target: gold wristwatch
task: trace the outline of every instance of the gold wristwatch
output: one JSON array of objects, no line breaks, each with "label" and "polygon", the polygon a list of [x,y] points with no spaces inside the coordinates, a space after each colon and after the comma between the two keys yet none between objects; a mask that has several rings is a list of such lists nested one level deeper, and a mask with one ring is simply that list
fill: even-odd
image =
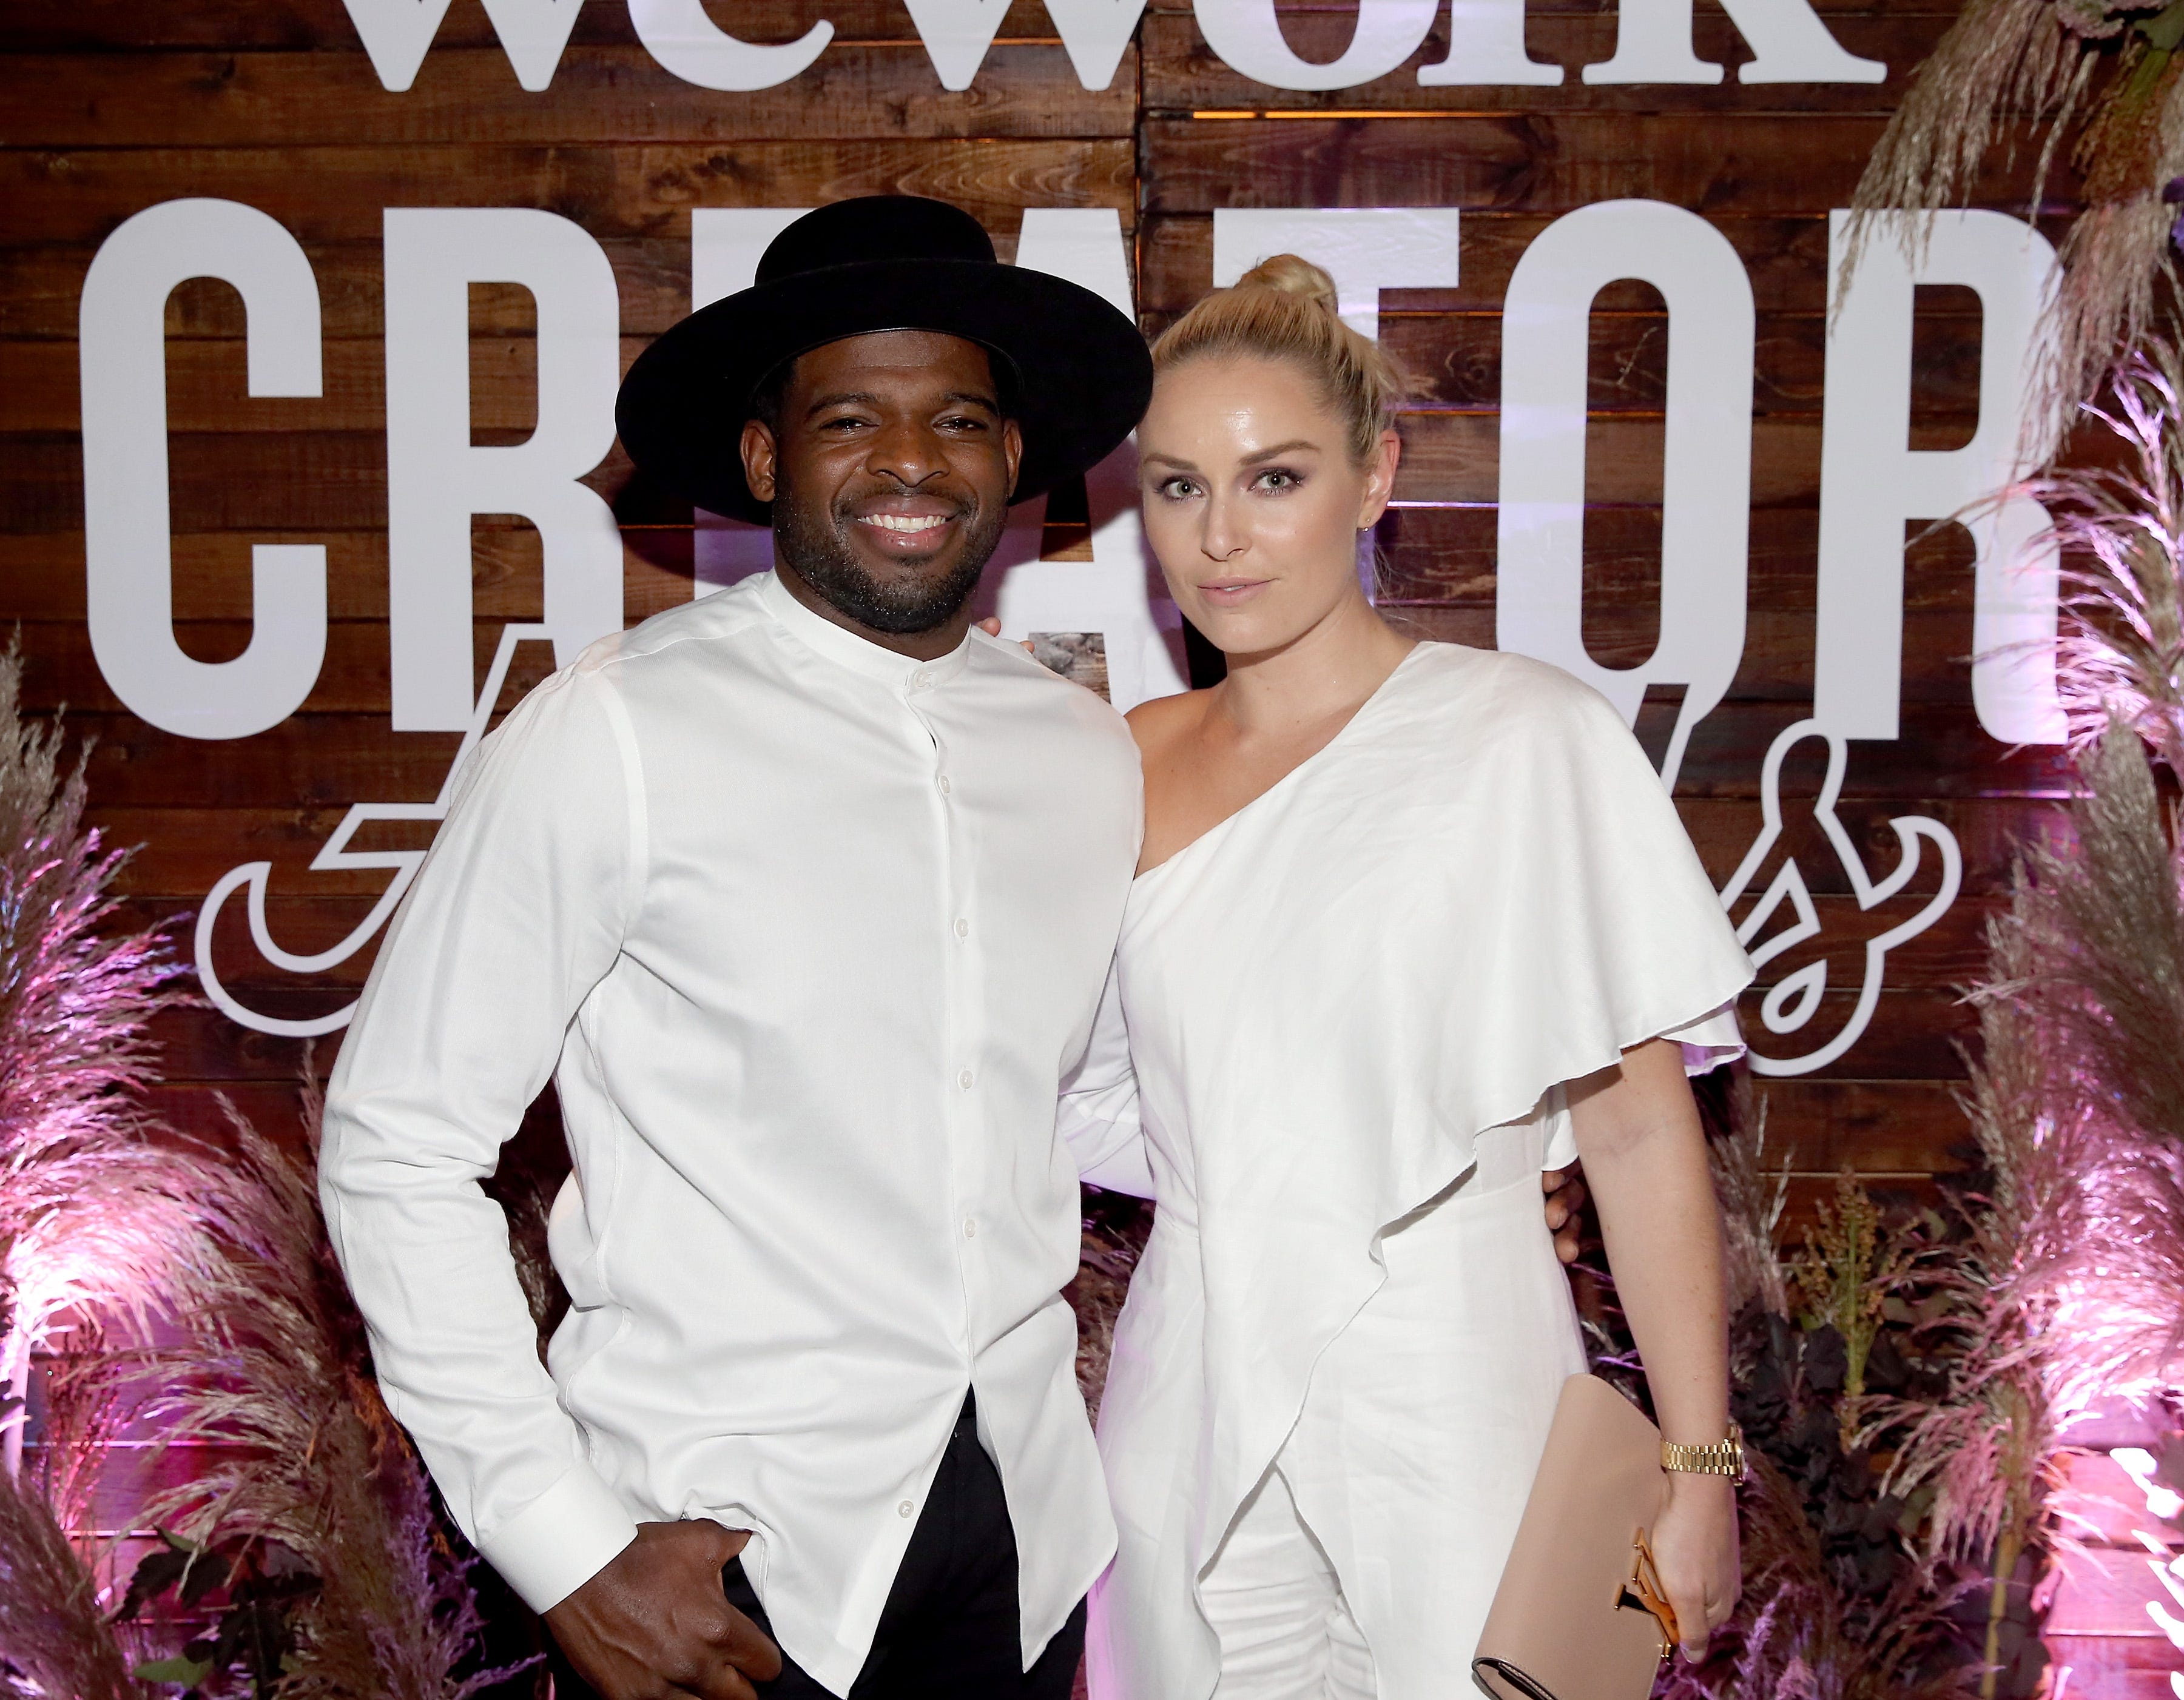
[{"label": "gold wristwatch", "polygon": [[1661,1447],[1662,1467],[1666,1471],[1742,1479],[1747,1472],[1741,1428],[1732,1422],[1726,1439],[1703,1446],[1683,1446],[1663,1442]]}]

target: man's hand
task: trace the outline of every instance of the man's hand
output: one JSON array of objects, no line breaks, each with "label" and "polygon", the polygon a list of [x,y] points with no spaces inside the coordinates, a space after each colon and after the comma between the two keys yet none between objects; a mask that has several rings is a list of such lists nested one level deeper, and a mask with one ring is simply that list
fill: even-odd
[{"label": "man's hand", "polygon": [[[998,616],[990,616],[976,622],[978,628],[990,636],[999,638],[1001,624]],[[1021,646],[1028,653],[1034,652],[1034,647],[1029,639],[1020,641]]]},{"label": "man's hand", "polygon": [[1552,1234],[1557,1256],[1564,1265],[1574,1264],[1580,1253],[1581,1212],[1588,1194],[1582,1181],[1573,1169],[1542,1171],[1542,1187],[1546,1196],[1545,1208],[1546,1222]]},{"label": "man's hand", "polygon": [[751,1620],[729,1605],[723,1591],[722,1571],[751,1537],[706,1519],[639,1524],[636,1540],[599,1572],[544,1614],[546,1622],[572,1664],[604,1700],[661,1700],[662,1696],[697,1695],[706,1700],[757,1700],[753,1681],[770,1681],[782,1672],[782,1658],[777,1647]]}]

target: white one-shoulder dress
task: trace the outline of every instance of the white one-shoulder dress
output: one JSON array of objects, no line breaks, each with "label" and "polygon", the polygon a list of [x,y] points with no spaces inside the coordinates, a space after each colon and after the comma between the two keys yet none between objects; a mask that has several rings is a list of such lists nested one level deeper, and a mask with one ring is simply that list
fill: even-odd
[{"label": "white one-shoulder dress", "polygon": [[1430,642],[1416,647],[1335,739],[1253,803],[1135,882],[1101,1029],[1063,1102],[1064,1123],[1106,1123],[1112,1171],[1148,1160],[1157,1216],[1117,1327],[1098,1431],[1119,1533],[1118,1556],[1094,1592],[1089,1652],[1095,1700],[1207,1700],[1222,1678],[1222,1648],[1201,1596],[1248,1502],[1275,1476],[1339,1581],[1382,1700],[1438,1700],[1469,1692],[1468,1661],[1523,1508],[1562,1381],[1585,1367],[1568,1286],[1545,1225],[1537,1174],[1574,1155],[1560,1089],[1652,1036],[1676,1037],[1697,1069],[1739,1050],[1732,1004],[1752,972],[1658,777],[1614,711],[1595,692],[1552,666],[1509,655]]}]

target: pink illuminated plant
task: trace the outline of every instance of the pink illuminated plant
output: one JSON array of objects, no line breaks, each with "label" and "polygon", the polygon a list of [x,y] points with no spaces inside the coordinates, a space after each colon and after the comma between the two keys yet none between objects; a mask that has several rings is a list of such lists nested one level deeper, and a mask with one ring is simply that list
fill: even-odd
[{"label": "pink illuminated plant", "polygon": [[120,927],[113,885],[130,853],[107,850],[84,822],[84,764],[63,770],[60,731],[28,723],[19,710],[22,669],[19,647],[0,658],[0,1385],[8,1474],[20,1468],[24,1395],[31,1359],[89,1311],[141,1325],[164,1291],[174,1259],[195,1254],[186,1176],[143,1112],[142,1091],[156,1075],[148,1022],[183,998],[176,983],[182,972],[160,931]]}]

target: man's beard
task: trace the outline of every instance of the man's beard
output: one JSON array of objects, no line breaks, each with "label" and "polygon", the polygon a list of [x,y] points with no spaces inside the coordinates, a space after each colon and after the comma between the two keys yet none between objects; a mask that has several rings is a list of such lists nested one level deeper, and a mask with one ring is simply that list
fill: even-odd
[{"label": "man's beard", "polygon": [[970,521],[956,566],[942,578],[885,583],[874,577],[852,551],[847,529],[858,522],[844,503],[829,513],[795,502],[785,484],[779,488],[772,508],[776,544],[783,559],[835,609],[868,629],[899,635],[928,631],[948,622],[968,601],[1000,540],[1007,519],[1005,504],[974,516],[968,508],[957,510]]}]

